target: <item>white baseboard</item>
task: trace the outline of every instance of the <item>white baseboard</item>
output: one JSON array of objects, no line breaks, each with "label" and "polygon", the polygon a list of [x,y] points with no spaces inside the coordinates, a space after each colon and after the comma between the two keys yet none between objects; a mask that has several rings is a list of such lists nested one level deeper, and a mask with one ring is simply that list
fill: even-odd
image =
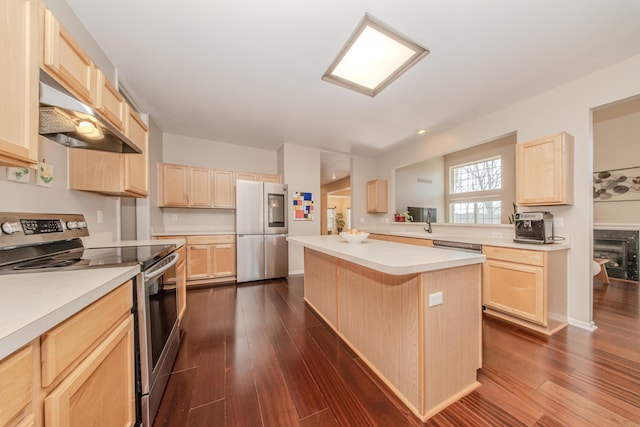
[{"label": "white baseboard", "polygon": [[593,321],[589,322],[585,322],[578,320],[569,318],[568,321],[569,325],[575,326],[592,332],[596,330],[598,328],[597,327]]},{"label": "white baseboard", "polygon": [[304,274],[304,269],[300,269],[302,270],[291,270],[287,273],[290,275],[300,275]]}]

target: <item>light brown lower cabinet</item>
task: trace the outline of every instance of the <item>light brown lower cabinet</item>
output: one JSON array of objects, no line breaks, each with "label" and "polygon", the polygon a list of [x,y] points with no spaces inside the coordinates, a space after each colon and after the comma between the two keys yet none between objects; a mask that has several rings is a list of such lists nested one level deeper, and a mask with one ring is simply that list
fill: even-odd
[{"label": "light brown lower cabinet", "polygon": [[0,426],[21,425],[34,425],[36,408],[34,407],[33,400],[34,372],[33,372],[35,352],[38,352],[36,347],[34,352],[34,346],[38,343],[35,342],[15,352],[0,362],[0,377],[3,385],[0,389]]},{"label": "light brown lower cabinet", "polygon": [[166,273],[166,277],[171,283],[175,283],[177,273],[178,278],[184,276],[185,287],[181,286],[182,281],[178,281],[179,299],[179,311],[183,312],[186,296],[186,286],[200,284],[234,281],[236,274],[235,251],[235,235],[171,235],[169,236],[158,236],[154,239],[186,239],[186,245],[179,249],[179,253],[184,262],[183,271],[180,272],[181,264],[179,260],[177,269],[171,269]]},{"label": "light brown lower cabinet", "polygon": [[192,236],[187,236],[187,264],[186,268],[187,284],[195,284],[217,282],[221,282],[235,280],[236,271],[235,256],[235,235],[194,235]]},{"label": "light brown lower cabinet", "polygon": [[488,246],[483,246],[483,252],[487,258],[483,266],[483,304],[488,314],[548,335],[555,333],[566,325],[567,284],[566,269],[566,250],[558,251],[541,251]]},{"label": "light brown lower cabinet", "polygon": [[135,422],[134,360],[133,349],[133,322],[131,314],[112,331],[54,391],[45,398],[45,426],[94,425],[133,426]]},{"label": "light brown lower cabinet", "polygon": [[0,426],[36,426],[107,425],[132,426],[135,422],[135,397],[133,317],[131,313],[133,293],[132,282],[128,282],[55,327],[0,362],[0,376],[4,385],[0,389]]}]

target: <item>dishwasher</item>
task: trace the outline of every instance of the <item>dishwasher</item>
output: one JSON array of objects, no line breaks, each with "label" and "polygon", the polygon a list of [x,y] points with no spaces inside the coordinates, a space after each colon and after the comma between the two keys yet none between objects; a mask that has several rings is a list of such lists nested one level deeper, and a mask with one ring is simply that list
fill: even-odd
[{"label": "dishwasher", "polygon": [[434,248],[454,250],[482,254],[482,246],[481,244],[461,242],[442,240],[433,240],[433,246]]}]

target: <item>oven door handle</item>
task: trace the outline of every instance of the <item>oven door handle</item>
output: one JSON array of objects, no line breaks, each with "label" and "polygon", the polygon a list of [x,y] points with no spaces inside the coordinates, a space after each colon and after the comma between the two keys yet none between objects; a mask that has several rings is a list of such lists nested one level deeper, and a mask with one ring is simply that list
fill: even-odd
[{"label": "oven door handle", "polygon": [[165,273],[168,270],[177,264],[180,255],[176,252],[172,254],[167,258],[172,258],[171,260],[156,270],[152,270],[150,273],[144,272],[144,281],[147,282],[151,281]]}]

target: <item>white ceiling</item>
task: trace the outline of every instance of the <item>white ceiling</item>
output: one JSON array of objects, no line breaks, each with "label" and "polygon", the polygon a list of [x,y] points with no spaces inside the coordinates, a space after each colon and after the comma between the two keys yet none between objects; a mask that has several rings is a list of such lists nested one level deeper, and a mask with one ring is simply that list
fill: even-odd
[{"label": "white ceiling", "polygon": [[[285,142],[343,153],[372,156],[415,138],[415,131],[425,127],[435,132],[468,120],[640,53],[640,0],[321,0],[208,0],[66,0],[119,71],[120,79],[142,110],[149,113],[164,132],[273,150]],[[423,60],[374,98],[321,81],[321,77],[366,12],[432,51]]]}]

